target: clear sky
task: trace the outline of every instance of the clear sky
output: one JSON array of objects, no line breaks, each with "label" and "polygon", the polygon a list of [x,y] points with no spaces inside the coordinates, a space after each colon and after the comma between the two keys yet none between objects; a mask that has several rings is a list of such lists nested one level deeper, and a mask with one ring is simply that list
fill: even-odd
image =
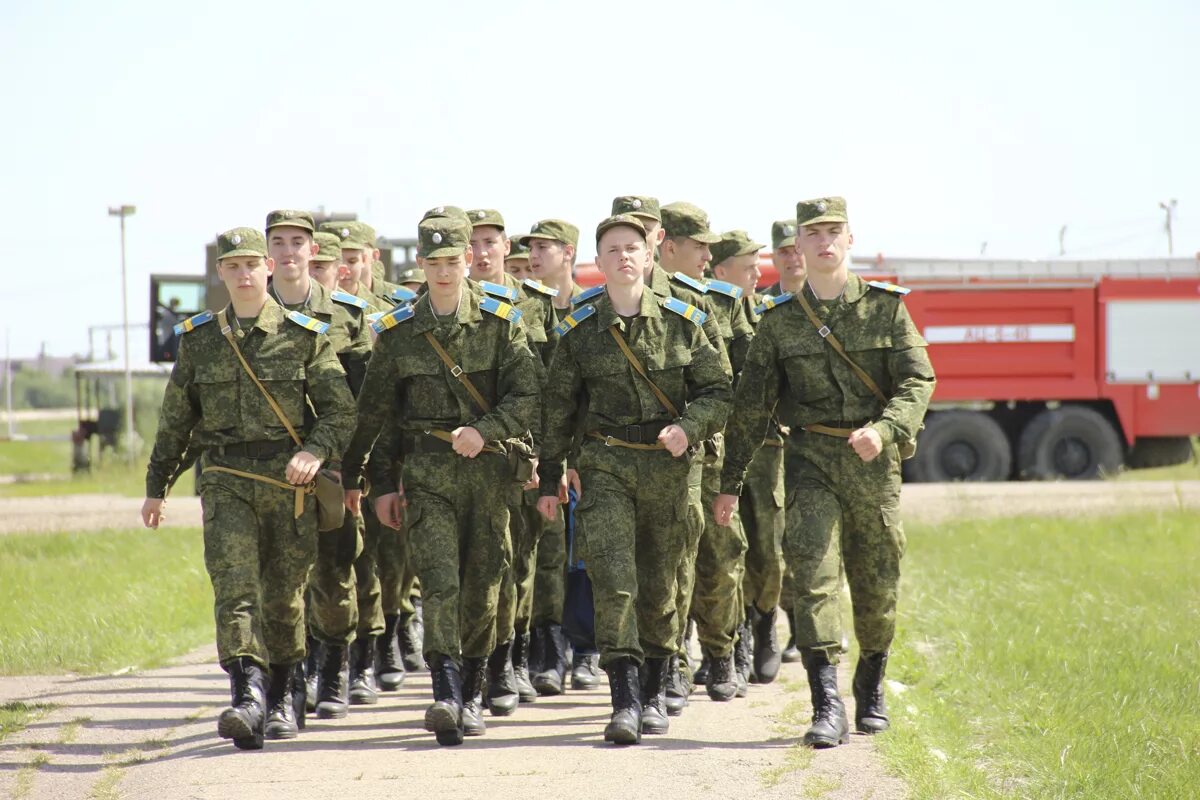
[{"label": "clear sky", "polygon": [[[518,232],[540,217],[563,217],[580,225],[582,259],[591,258],[591,232],[617,193],[654,194],[664,202],[686,199],[706,208],[716,229],[746,228],[763,241],[772,220],[793,214],[796,200],[829,194],[847,196],[859,255],[978,257],[1040,258],[1055,254],[1064,223],[1068,258],[1166,256],[1161,200],[1176,198],[1175,255],[1200,252],[1200,47],[1200,4],[1193,2],[825,2],[475,2],[113,2],[4,2],[0,8],[0,108],[0,229],[10,277],[0,296],[0,338],[7,331],[14,357],[87,351],[87,326],[121,322],[118,226],[106,207],[124,203],[138,206],[128,225],[130,320],[146,321],[150,272],[201,273],[205,243],[230,226],[262,226],[266,211],[280,206],[357,212],[386,236],[412,236],[421,211],[436,204],[496,207]],[[145,357],[145,334],[137,333],[133,354]]]}]

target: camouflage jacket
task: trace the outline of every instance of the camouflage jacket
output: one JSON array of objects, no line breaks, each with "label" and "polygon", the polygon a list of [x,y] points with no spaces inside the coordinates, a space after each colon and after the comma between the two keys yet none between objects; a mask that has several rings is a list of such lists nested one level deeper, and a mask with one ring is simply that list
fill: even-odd
[{"label": "camouflage jacket", "polygon": [[737,388],[735,403],[738,410],[726,430],[726,459],[722,477],[722,493],[740,494],[746,467],[761,443],[773,408],[780,423],[794,430],[788,441],[794,443],[807,435],[799,430],[808,423],[871,421],[885,445],[916,436],[935,386],[935,376],[926,351],[926,343],[912,321],[899,295],[870,287],[852,272],[842,298],[822,303],[807,296],[815,312],[838,338],[851,358],[871,376],[889,400],[884,409],[868,387],[820,335],[797,302],[790,297],[764,313],[747,356],[747,364]]},{"label": "camouflage jacket", "polygon": [[[161,497],[190,445],[193,452],[215,446],[258,441],[287,441],[290,435],[239,362],[215,318],[183,334],[176,362],[164,392],[156,441],[147,467],[146,489],[148,497]],[[245,359],[285,413],[304,443],[303,449],[326,461],[336,460],[350,439],[355,423],[354,401],[328,336],[310,330],[289,319],[288,313],[269,296],[253,326],[247,330],[236,329],[235,337]]]},{"label": "camouflage jacket", "polygon": [[736,288],[729,293],[713,288],[710,280],[707,293],[717,314],[722,335],[725,340],[732,370],[735,376],[741,373],[754,332],[753,312],[746,294],[739,294]]},{"label": "camouflage jacket", "polygon": [[326,333],[345,371],[352,393],[356,396],[361,386],[372,345],[367,314],[371,312],[370,304],[351,294],[338,290],[332,293],[316,281],[310,281],[310,292],[307,302],[296,304],[282,304],[286,310],[298,310],[330,325]]},{"label": "camouflage jacket", "polygon": [[702,288],[698,289],[683,279],[667,273],[656,260],[646,284],[655,292],[663,297],[674,296],[703,311],[707,316],[703,325],[704,332],[709,341],[718,352],[722,366],[728,377],[733,378],[733,372],[728,353],[727,338],[721,328],[720,318],[712,299],[707,296],[707,291]]}]

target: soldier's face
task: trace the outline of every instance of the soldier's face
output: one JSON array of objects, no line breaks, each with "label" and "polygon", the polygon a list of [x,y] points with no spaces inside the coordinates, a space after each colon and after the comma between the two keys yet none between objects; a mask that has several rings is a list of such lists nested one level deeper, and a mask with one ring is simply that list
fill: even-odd
[{"label": "soldier's face", "polygon": [[218,263],[218,274],[232,298],[251,300],[265,296],[267,280],[276,268],[272,259],[255,256],[244,256],[221,259]]},{"label": "soldier's face", "polygon": [[642,217],[641,219],[647,231],[647,242],[650,253],[650,258],[646,267],[647,279],[653,267],[654,261],[653,256],[657,249],[663,242],[665,238],[665,231],[662,227],[659,221]]},{"label": "soldier's face", "polygon": [[527,279],[531,279],[535,277],[531,268],[529,259],[525,258],[521,259],[514,259],[505,261],[505,267],[506,271],[518,280],[522,281]]},{"label": "soldier's face", "polygon": [[839,268],[847,258],[853,242],[853,237],[847,224],[838,221],[804,226],[800,230],[797,240],[797,248],[802,256],[807,269],[831,272]]},{"label": "soldier's face", "polygon": [[350,271],[350,275],[356,285],[361,280],[362,273],[364,266],[364,251],[356,249],[343,249],[342,254],[343,260]]},{"label": "soldier's face", "polygon": [[286,226],[280,226],[271,229],[268,236],[268,254],[275,262],[279,278],[289,282],[298,280],[301,276],[307,274],[312,256],[317,253],[318,247],[307,230]]},{"label": "soldier's face", "polygon": [[458,296],[472,259],[469,249],[466,253],[460,255],[434,258],[418,258],[418,264],[424,270],[430,295],[439,300]]},{"label": "soldier's face", "polygon": [[707,244],[695,241],[689,237],[674,237],[667,242],[666,248],[671,254],[671,268],[698,280],[703,278],[705,265],[711,261],[711,252]]},{"label": "soldier's face", "polygon": [[772,254],[773,263],[779,273],[781,280],[799,281],[803,279],[805,271],[803,258],[795,245],[781,247]]},{"label": "soldier's face", "polygon": [[566,247],[564,243],[547,239],[535,238],[530,240],[530,264],[533,274],[540,280],[554,284],[568,267]]},{"label": "soldier's face", "polygon": [[597,265],[608,283],[614,285],[632,285],[644,282],[644,278],[649,258],[649,251],[645,237],[638,231],[633,228],[622,225],[606,230],[597,244]]},{"label": "soldier's face", "polygon": [[337,283],[338,287],[352,294],[356,293],[358,285],[357,276],[345,263],[339,263],[337,273]]},{"label": "soldier's face", "polygon": [[714,271],[718,279],[731,283],[749,293],[754,291],[761,275],[758,265],[758,253],[747,254],[726,259],[715,267]]},{"label": "soldier's face", "polygon": [[494,226],[480,226],[473,228],[470,241],[473,258],[470,277],[478,282],[484,280],[495,282],[501,277],[504,267],[504,257],[510,252],[511,244],[502,230]]},{"label": "soldier's face", "polygon": [[308,270],[310,277],[330,291],[332,291],[338,287],[339,271],[343,265],[337,261],[320,261],[315,260],[310,261]]}]

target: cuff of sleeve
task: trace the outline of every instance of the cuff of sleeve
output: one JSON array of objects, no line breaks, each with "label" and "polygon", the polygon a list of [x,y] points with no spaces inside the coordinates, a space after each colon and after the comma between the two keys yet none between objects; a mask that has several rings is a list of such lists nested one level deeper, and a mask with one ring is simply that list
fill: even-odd
[{"label": "cuff of sleeve", "polygon": [[740,496],[743,490],[744,482],[740,480],[735,480],[722,478],[721,484],[720,493]]},{"label": "cuff of sleeve", "polygon": [[558,496],[558,489],[563,473],[562,464],[555,462],[540,461],[538,466],[539,486],[539,496]]},{"label": "cuff of sleeve", "polygon": [[498,441],[504,438],[499,430],[497,430],[497,426],[489,422],[485,417],[466,427],[472,427],[478,432],[485,442]]},{"label": "cuff of sleeve", "polygon": [[152,499],[164,499],[166,492],[165,487],[160,482],[156,481],[147,480],[146,485],[146,497]]},{"label": "cuff of sleeve", "polygon": [[322,466],[325,466],[325,463],[328,459],[328,453],[327,449],[318,445],[306,444],[301,450],[309,453],[322,461]]},{"label": "cuff of sleeve", "polygon": [[687,437],[689,446],[699,446],[702,442],[703,438],[699,429],[696,423],[685,418],[680,418],[675,423],[683,430]]},{"label": "cuff of sleeve", "polygon": [[880,435],[881,441],[884,446],[894,444],[896,439],[894,427],[889,423],[881,420],[871,424],[869,427],[873,429]]}]

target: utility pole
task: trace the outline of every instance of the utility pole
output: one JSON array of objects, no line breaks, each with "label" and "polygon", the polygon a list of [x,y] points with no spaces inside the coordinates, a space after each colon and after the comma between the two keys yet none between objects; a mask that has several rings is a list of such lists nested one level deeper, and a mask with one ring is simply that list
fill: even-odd
[{"label": "utility pole", "polygon": [[1173,217],[1177,204],[1176,199],[1172,199],[1168,202],[1160,202],[1160,207],[1166,213],[1165,228],[1168,244],[1168,256],[1173,255],[1173,234],[1172,227]]},{"label": "utility pole", "polygon": [[1060,229],[1059,234],[1059,256],[1065,256],[1065,236],[1067,229],[1067,225],[1064,224]]},{"label": "utility pole", "polygon": [[132,373],[131,369],[127,285],[125,219],[136,212],[136,207],[131,205],[122,205],[118,207],[109,207],[108,215],[119,217],[120,223],[122,304],[123,308],[124,355],[126,415],[125,413],[127,453],[129,465],[134,466],[136,458],[134,437],[135,435],[133,413]]}]

